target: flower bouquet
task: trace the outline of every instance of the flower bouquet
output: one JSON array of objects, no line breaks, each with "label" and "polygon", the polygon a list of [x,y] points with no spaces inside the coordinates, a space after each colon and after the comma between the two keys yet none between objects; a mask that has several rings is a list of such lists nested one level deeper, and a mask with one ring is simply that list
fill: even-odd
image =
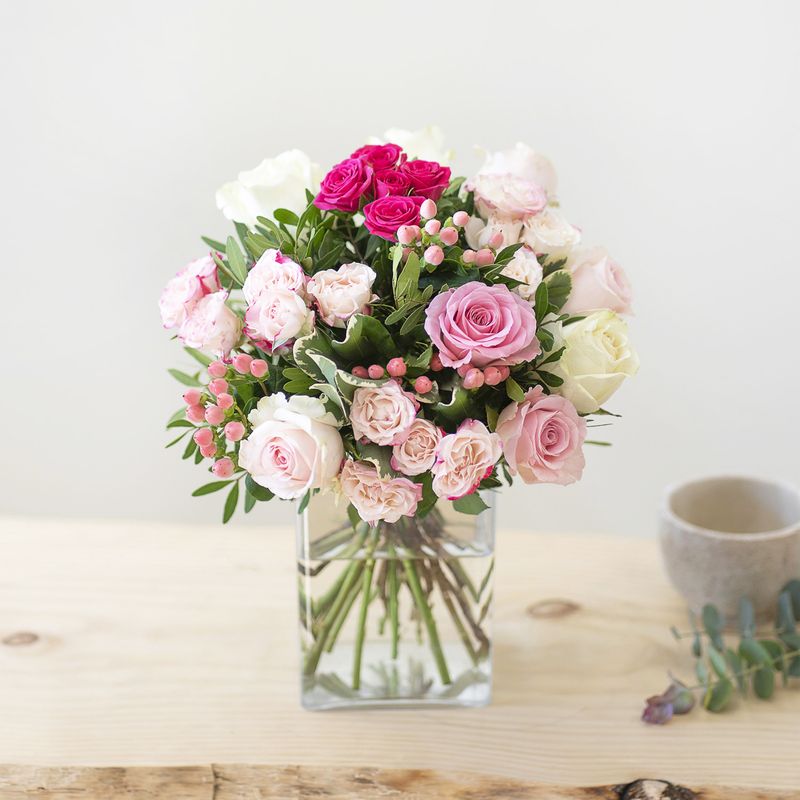
[{"label": "flower bouquet", "polygon": [[183,457],[205,465],[213,478],[193,494],[225,491],[224,523],[241,503],[245,512],[276,497],[297,502],[303,703],[312,708],[367,704],[484,704],[490,697],[494,490],[518,477],[527,483],[571,484],[582,476],[587,430],[616,389],[639,366],[622,317],[630,311],[630,290],[623,271],[604,250],[579,248],[581,233],[560,214],[553,166],[526,145],[490,155],[472,179],[454,178],[449,167],[419,151],[419,137],[405,148],[392,142],[362,146],[318,180],[318,168],[297,150],[284,153],[220,189],[217,202],[236,227],[226,242],[203,238],[210,251],[171,278],[160,299],[162,320],[201,367],[196,372],[169,371],[186,386],[183,405],[166,426],[180,434],[168,447],[185,440]]}]

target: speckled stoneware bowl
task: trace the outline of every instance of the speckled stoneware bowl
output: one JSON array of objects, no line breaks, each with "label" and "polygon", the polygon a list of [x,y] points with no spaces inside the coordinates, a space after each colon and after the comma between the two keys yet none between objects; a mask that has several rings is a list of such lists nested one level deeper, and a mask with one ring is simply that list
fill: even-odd
[{"label": "speckled stoneware bowl", "polygon": [[737,617],[740,597],[750,597],[758,616],[774,615],[780,589],[790,579],[800,577],[800,492],[789,484],[746,477],[720,476],[691,481],[670,487],[665,492],[661,510],[660,539],[663,558],[669,578],[694,611],[699,611],[705,603],[714,603],[731,622]]}]

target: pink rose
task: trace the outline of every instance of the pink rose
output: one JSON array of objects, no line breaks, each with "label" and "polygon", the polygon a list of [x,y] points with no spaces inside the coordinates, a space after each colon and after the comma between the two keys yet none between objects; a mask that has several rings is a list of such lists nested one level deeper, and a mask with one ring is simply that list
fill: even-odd
[{"label": "pink rose", "polygon": [[295,292],[304,298],[307,277],[301,266],[275,249],[267,249],[250,270],[242,288],[245,300],[251,306],[262,293],[275,287],[281,287]]},{"label": "pink rose", "polygon": [[300,498],[307,490],[328,488],[338,472],[344,455],[342,440],[336,426],[336,421],[318,398],[295,395],[288,398],[282,392],[261,399],[249,416],[253,429],[249,436],[240,443],[239,465],[251,475],[256,483],[267,488],[282,499]]},{"label": "pink rose", "polygon": [[391,169],[380,172],[376,172],[374,176],[374,193],[377,198],[393,195],[406,195],[411,188],[411,184],[407,177],[399,170],[395,169]]},{"label": "pink rose", "polygon": [[425,329],[438,349],[440,359],[445,366],[456,368],[469,363],[480,369],[490,365],[513,365],[532,360],[541,350],[536,334],[536,319],[531,305],[502,284],[488,286],[479,282],[470,282],[434,297],[426,310]]},{"label": "pink rose", "polygon": [[511,472],[520,475],[525,483],[554,483],[564,485],[577,481],[581,476],[585,463],[582,447],[588,427],[569,400],[557,395],[545,395],[540,386],[527,391],[523,404],[513,402],[502,411],[498,419],[496,430],[501,439],[505,458]]},{"label": "pink rose", "polygon": [[226,356],[239,341],[241,334],[241,318],[227,305],[228,291],[219,291],[204,296],[192,308],[180,328],[178,337],[184,345],[208,351],[218,356]]},{"label": "pink rose", "polygon": [[547,196],[545,190],[538,184],[515,175],[479,174],[473,180],[470,187],[475,193],[476,208],[481,216],[485,218],[490,216],[503,220],[524,220],[541,212],[547,205]]},{"label": "pink rose", "polygon": [[168,329],[181,326],[189,312],[204,295],[221,290],[217,270],[217,266],[212,257],[208,255],[192,261],[169,281],[163,291],[159,300],[159,305],[163,326]]},{"label": "pink rose", "polygon": [[412,424],[408,432],[407,438],[402,443],[394,445],[391,461],[392,468],[409,476],[414,476],[424,473],[432,467],[435,460],[437,447],[442,437],[442,431],[431,422],[423,418],[416,418]]},{"label": "pink rose", "polygon": [[484,478],[489,476],[503,453],[499,436],[495,433],[491,433],[481,421],[468,419],[461,423],[456,433],[444,436],[437,449],[435,462],[432,468],[433,478],[432,487],[436,496],[454,500],[474,492]]},{"label": "pink rose", "polygon": [[351,159],[360,159],[373,168],[376,172],[388,170],[394,168],[403,157],[402,148],[394,143],[381,144],[364,145],[351,155]]},{"label": "pink rose", "polygon": [[358,211],[360,198],[370,189],[372,182],[373,169],[363,160],[358,158],[352,158],[341,162],[333,167],[323,178],[319,191],[314,200],[314,204],[320,209],[337,210],[348,212]]},{"label": "pink rose", "polygon": [[380,445],[394,445],[402,442],[408,434],[418,409],[418,403],[412,394],[404,391],[395,381],[389,380],[381,385],[358,388],[354,393],[350,411],[350,417],[355,438],[364,437],[370,441]]},{"label": "pink rose", "polygon": [[401,226],[419,224],[420,220],[420,207],[426,198],[418,196],[384,196],[364,206],[365,227],[373,234],[395,242],[397,229]]},{"label": "pink rose", "polygon": [[333,327],[345,327],[347,320],[355,314],[368,312],[370,303],[377,298],[372,291],[372,286],[376,278],[376,273],[370,266],[358,263],[343,264],[337,269],[322,270],[315,273],[308,282],[308,293],[316,302],[321,319],[327,324]]},{"label": "pink rose", "polygon": [[404,162],[398,169],[409,179],[415,194],[437,201],[450,183],[451,169],[436,162],[417,159]]},{"label": "pink rose", "polygon": [[566,303],[563,308],[563,312],[573,315],[595,310],[606,309],[622,314],[632,314],[631,304],[632,296],[631,288],[624,270],[609,255],[603,248],[593,248],[576,252],[570,260],[569,268],[572,274],[572,288]]},{"label": "pink rose", "polygon": [[404,478],[395,478],[381,477],[373,464],[366,462],[359,462],[348,459],[344,463],[339,478],[341,491],[354,507],[362,520],[372,525],[382,520],[389,523],[397,522],[401,516],[413,516],[422,497],[422,486]]},{"label": "pink rose", "polygon": [[248,307],[245,314],[246,334],[255,341],[264,341],[274,348],[311,331],[314,320],[314,314],[307,306],[302,296],[290,289],[277,285],[259,294]]}]

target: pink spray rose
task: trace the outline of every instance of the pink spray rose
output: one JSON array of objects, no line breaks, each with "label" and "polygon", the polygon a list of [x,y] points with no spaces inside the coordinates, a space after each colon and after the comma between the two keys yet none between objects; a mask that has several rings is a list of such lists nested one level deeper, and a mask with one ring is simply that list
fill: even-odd
[{"label": "pink spray rose", "polygon": [[631,288],[624,270],[609,255],[605,249],[598,247],[575,252],[570,259],[569,267],[572,279],[572,289],[562,312],[574,315],[601,309],[607,309],[620,314],[630,314],[632,295]]},{"label": "pink spray rose", "polygon": [[276,285],[256,296],[253,302],[248,307],[245,314],[246,334],[254,340],[267,342],[272,349],[313,330],[314,314],[307,306],[302,296],[296,292],[279,285]]},{"label": "pink spray rose", "polygon": [[380,172],[376,172],[374,176],[374,193],[377,198],[393,195],[407,195],[411,187],[411,183],[407,177],[398,169],[390,169]]},{"label": "pink spray rose", "polygon": [[435,460],[437,447],[442,437],[442,431],[431,422],[423,418],[416,418],[412,424],[404,442],[394,445],[391,465],[393,469],[409,476],[414,476],[424,473],[432,467]]},{"label": "pink spray rose", "polygon": [[478,368],[502,365],[510,366],[531,360],[541,351],[536,334],[536,319],[531,305],[502,284],[488,286],[479,282],[470,282],[434,297],[426,311],[425,329],[438,349],[443,365],[456,368],[469,363]]},{"label": "pink spray rose", "polygon": [[415,159],[402,164],[399,169],[409,180],[415,194],[437,201],[444,191],[449,185],[451,174],[450,168],[433,161]]},{"label": "pink spray rose", "polygon": [[365,145],[354,152],[351,156],[352,159],[361,159],[377,172],[392,169],[404,158],[401,147],[392,143],[380,144]]},{"label": "pink spray rose", "polygon": [[364,206],[365,227],[373,234],[394,242],[398,228],[404,225],[414,225],[420,223],[420,207],[426,198],[419,196],[384,196]]},{"label": "pink spray rose", "polygon": [[301,266],[275,249],[268,249],[261,256],[249,272],[242,288],[245,299],[248,305],[252,305],[260,295],[266,291],[275,287],[281,287],[295,292],[304,298],[307,277]]},{"label": "pink spray rose", "polygon": [[337,210],[348,212],[358,211],[360,198],[370,189],[372,182],[373,170],[365,161],[359,158],[352,158],[341,162],[333,167],[323,178],[319,191],[314,200],[314,204],[320,209]]},{"label": "pink spray rose", "polygon": [[461,423],[456,433],[444,436],[437,449],[435,462],[432,468],[433,477],[432,488],[437,496],[454,500],[474,492],[484,478],[490,475],[496,463],[503,453],[499,436],[492,432],[480,421],[468,419]]},{"label": "pink spray rose", "polygon": [[582,447],[587,431],[586,423],[578,414],[571,402],[559,395],[545,395],[541,387],[537,386],[527,392],[523,403],[513,402],[502,411],[499,417],[496,430],[501,439],[506,461],[512,474],[519,474],[525,483],[554,483],[564,485],[572,483],[580,479],[585,463]]},{"label": "pink spray rose", "polygon": [[159,305],[163,326],[168,329],[178,327],[183,323],[191,309],[204,295],[219,291],[221,287],[217,272],[217,266],[212,257],[208,255],[192,261],[168,282],[161,295]]},{"label": "pink spray rose", "polygon": [[204,296],[192,308],[180,328],[178,338],[185,345],[207,351],[219,356],[227,356],[230,351],[239,341],[241,334],[241,320],[226,303],[228,291],[219,291]]},{"label": "pink spray rose", "polygon": [[339,478],[340,490],[353,505],[362,519],[372,525],[382,520],[391,523],[397,522],[401,516],[413,516],[422,497],[422,486],[405,478],[395,478],[381,477],[373,464],[361,461],[354,461],[349,459],[344,462]]},{"label": "pink spray rose", "polygon": [[372,286],[376,278],[376,273],[371,267],[360,263],[343,264],[337,269],[322,270],[315,273],[308,282],[308,293],[316,302],[320,316],[325,323],[334,327],[345,327],[347,320],[355,314],[368,312],[370,302],[378,298],[372,293]]},{"label": "pink spray rose", "polygon": [[394,445],[404,441],[414,421],[419,404],[411,393],[405,391],[392,379],[379,386],[370,386],[359,388],[354,393],[350,411],[350,417],[354,435],[357,439],[363,437],[376,444],[383,445]]}]

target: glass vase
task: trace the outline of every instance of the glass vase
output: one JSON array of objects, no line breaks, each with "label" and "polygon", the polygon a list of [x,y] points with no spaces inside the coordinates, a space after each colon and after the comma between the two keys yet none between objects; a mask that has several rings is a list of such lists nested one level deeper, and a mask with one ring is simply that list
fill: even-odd
[{"label": "glass vase", "polygon": [[481,494],[489,508],[478,515],[459,514],[449,502],[441,501],[423,518],[402,517],[395,523],[380,522],[373,526],[348,516],[346,503],[336,504],[332,495],[316,496],[298,517],[297,539],[302,705],[313,710],[349,707],[452,706],[482,706],[491,700],[492,652],[490,631],[495,522],[492,492]]}]

